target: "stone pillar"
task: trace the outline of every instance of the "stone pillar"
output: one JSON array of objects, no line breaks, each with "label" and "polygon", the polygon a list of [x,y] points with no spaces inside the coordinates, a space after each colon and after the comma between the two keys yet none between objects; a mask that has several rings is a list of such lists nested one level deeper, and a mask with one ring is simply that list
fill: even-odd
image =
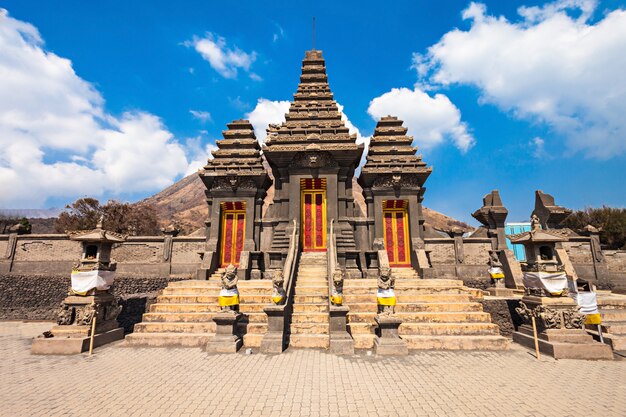
[{"label": "stone pillar", "polygon": [[341,355],[349,355],[354,354],[354,341],[351,336],[347,331],[347,313],[349,312],[349,308],[344,306],[333,306],[330,307],[330,352]]},{"label": "stone pillar", "polygon": [[269,353],[273,354],[282,353],[286,347],[285,332],[285,313],[286,305],[271,305],[264,308],[264,311],[268,317],[268,329],[261,342],[260,349],[261,353]]},{"label": "stone pillar", "polygon": [[241,338],[237,333],[237,324],[243,315],[233,310],[222,310],[212,318],[216,325],[216,335],[207,343],[206,350],[211,353],[236,353],[242,346],[243,342]]},{"label": "stone pillar", "polygon": [[398,329],[403,320],[394,315],[378,315],[374,318],[378,326],[378,336],[375,340],[374,347],[377,355],[390,356],[403,356],[408,355],[408,347],[406,341],[399,337]]}]

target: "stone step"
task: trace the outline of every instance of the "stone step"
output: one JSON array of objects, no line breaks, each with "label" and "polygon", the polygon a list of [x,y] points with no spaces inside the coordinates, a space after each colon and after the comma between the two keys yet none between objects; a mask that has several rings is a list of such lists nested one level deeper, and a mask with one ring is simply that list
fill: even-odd
[{"label": "stone step", "polygon": [[295,348],[320,348],[327,349],[329,346],[329,334],[292,334],[290,335],[289,346]]},{"label": "stone step", "polygon": [[349,315],[350,314],[363,312],[364,313],[371,312],[375,313],[378,311],[378,307],[375,301],[374,302],[362,303],[355,303],[345,304],[349,307],[350,311]]},{"label": "stone step", "polygon": [[[177,281],[169,283],[167,288],[181,288],[192,287],[221,288],[220,284],[210,280],[184,280],[182,281]],[[266,288],[271,289],[272,285],[271,280],[262,280],[259,279],[255,280],[238,280],[238,288]]]},{"label": "stone step", "polygon": [[352,335],[354,342],[354,349],[369,349],[373,348],[376,335],[374,334],[368,334],[362,333],[364,334],[354,334]]},{"label": "stone step", "polygon": [[156,303],[151,305],[149,311],[152,313],[198,313],[217,312],[221,309],[216,303],[212,304],[192,303],[186,304],[164,303]]},{"label": "stone step", "polygon": [[329,334],[329,323],[293,323],[292,321],[291,328],[291,334]]},{"label": "stone step", "polygon": [[[602,327],[603,332],[610,333],[616,335],[626,335],[626,321],[618,321],[614,322],[603,322]],[[589,325],[588,327],[594,330],[598,327],[597,326]]]},{"label": "stone step", "polygon": [[263,338],[265,333],[248,333],[243,336],[243,343],[245,347],[248,347],[257,348],[261,346],[261,342]]},{"label": "stone step", "polygon": [[267,315],[265,312],[242,312],[244,315],[244,320],[246,320],[250,323],[267,323],[268,320]]},{"label": "stone step", "polygon": [[363,322],[372,323],[376,322],[373,320],[377,313],[377,308],[375,311],[365,312],[353,312],[351,309],[347,316],[348,322],[362,323]]},{"label": "stone step", "polygon": [[[400,303],[439,302],[468,302],[475,298],[461,291],[455,291],[451,293],[432,293],[427,291],[408,293],[404,293],[396,291],[397,302]],[[367,302],[376,303],[377,301],[376,291],[366,292],[361,294],[357,293],[356,294],[351,290],[346,290],[344,286],[344,301],[348,306],[352,303],[363,303]]]},{"label": "stone step", "polygon": [[137,332],[126,335],[124,344],[130,346],[164,347],[174,346],[183,347],[204,347],[215,334],[209,333],[138,333]]},{"label": "stone step", "polygon": [[416,313],[400,312],[395,314],[405,323],[454,323],[477,322],[489,323],[491,320],[490,314],[483,312],[424,312]]},{"label": "stone step", "polygon": [[[428,288],[414,287],[412,288],[395,288],[394,292],[397,296],[406,295],[425,295],[429,294],[436,295],[444,295],[448,294],[453,295],[466,295],[469,297],[475,297],[482,296],[482,292],[477,292],[471,289],[460,287],[444,287]],[[377,292],[377,288],[361,287],[346,288],[344,284],[344,295],[366,295],[370,294],[375,295]]]},{"label": "stone step", "polygon": [[[206,295],[198,295],[188,294],[186,295],[161,295],[157,297],[157,303],[179,304],[212,304],[217,305],[218,301],[218,294]],[[271,294],[269,293],[266,295],[244,295],[240,294],[240,304],[267,304],[271,302]]]},{"label": "stone step", "polygon": [[314,313],[312,312],[294,312],[292,316],[292,323],[323,323],[328,324],[329,320],[329,316],[327,312]]},{"label": "stone step", "polygon": [[302,304],[294,304],[293,307],[293,312],[295,313],[306,312],[312,312],[310,313],[319,312],[327,312],[328,310],[328,305],[327,303],[319,304],[308,304],[304,303],[304,304],[300,303]]},{"label": "stone step", "polygon": [[473,302],[459,303],[445,303],[408,303],[410,304],[401,303],[397,304],[395,310],[397,313],[404,312],[482,312],[482,304]]},{"label": "stone step", "polygon": [[509,348],[510,340],[500,336],[436,336],[406,335],[401,338],[406,340],[409,349],[414,350],[479,350],[483,351],[488,350],[505,350]]},{"label": "stone step", "polygon": [[319,296],[328,295],[328,286],[304,286],[296,285],[295,294],[301,296]]},{"label": "stone step", "polygon": [[296,286],[323,286],[327,287],[328,285],[328,280],[324,278],[325,279],[308,279],[302,280],[298,277]]},{"label": "stone step", "polygon": [[191,323],[200,323],[211,322],[216,313],[212,312],[209,313],[205,312],[184,313],[174,312],[163,313],[165,312],[158,312],[152,313],[153,312],[143,314],[142,322],[146,323],[153,322],[159,322],[170,323],[174,322]]},{"label": "stone step", "polygon": [[304,304],[327,304],[328,302],[328,295],[321,296],[299,295],[295,294],[297,295],[294,295],[294,303],[295,305],[303,303]]},{"label": "stone step", "polygon": [[267,307],[271,302],[268,297],[268,301],[264,303],[247,303],[247,304],[242,302],[239,306],[239,311],[243,313],[262,313],[265,307]]},{"label": "stone step", "polygon": [[156,322],[143,322],[135,324],[134,329],[134,333],[166,333],[164,332],[173,333],[215,333],[215,323],[211,320],[210,322],[196,323],[186,323],[178,322],[174,323]]},{"label": "stone step", "polygon": [[267,331],[268,326],[267,323],[248,323],[245,328],[246,328],[246,334],[265,334]]},{"label": "stone step", "polygon": [[626,321],[626,310],[618,309],[607,309],[603,310],[600,310],[601,316],[603,322],[614,321]]},{"label": "stone step", "polygon": [[450,335],[462,336],[465,335],[499,335],[499,328],[496,324],[490,323],[401,323],[399,330],[399,334],[404,335],[441,336]]},{"label": "stone step", "polygon": [[[162,295],[218,295],[221,289],[217,287],[213,288],[207,287],[177,287],[171,288],[169,287],[162,290]],[[270,287],[266,288],[256,287],[238,287],[238,289],[240,296],[245,295],[260,295],[271,294],[272,288]]]},{"label": "stone step", "polygon": [[353,336],[357,334],[374,334],[375,332],[376,324],[372,322],[373,323],[364,323],[366,322],[361,323],[349,322],[348,325],[348,330]]}]

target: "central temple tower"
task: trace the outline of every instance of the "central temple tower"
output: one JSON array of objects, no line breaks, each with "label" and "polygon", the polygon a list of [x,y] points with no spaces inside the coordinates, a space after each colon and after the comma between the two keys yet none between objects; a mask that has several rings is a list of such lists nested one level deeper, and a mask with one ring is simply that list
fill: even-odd
[{"label": "central temple tower", "polygon": [[351,135],[343,120],[337,104],[329,87],[325,64],[321,51],[313,49],[305,53],[299,85],[283,124],[269,126],[267,139],[262,151],[270,166],[274,179],[275,193],[274,198],[263,220],[263,238],[262,248],[266,255],[266,265],[273,269],[281,264],[287,251],[289,233],[295,219],[300,229],[302,251],[326,251],[326,239],[330,223],[334,220],[337,239],[338,260],[348,269],[357,269],[358,250],[354,237],[354,224],[357,214],[352,191],[353,177],[364,150],[364,144],[356,145],[356,135]]}]

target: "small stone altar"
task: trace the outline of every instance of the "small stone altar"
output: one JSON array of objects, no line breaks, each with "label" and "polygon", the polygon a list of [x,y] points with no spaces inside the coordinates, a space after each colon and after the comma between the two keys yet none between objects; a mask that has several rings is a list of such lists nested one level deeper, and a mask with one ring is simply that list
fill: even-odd
[{"label": "small stone altar", "polygon": [[597,342],[583,329],[584,315],[579,312],[579,307],[569,293],[577,291],[575,278],[565,273],[565,260],[561,259],[557,250],[566,239],[556,231],[542,230],[538,216],[533,214],[531,220],[532,231],[510,236],[512,244],[524,244],[527,262],[521,263],[525,294],[516,310],[525,322],[513,334],[513,341],[532,349],[535,347],[534,334],[532,323],[534,318],[537,328],[539,351],[558,359],[612,359],[613,355],[610,346]]},{"label": "small stone altar", "polygon": [[110,289],[115,277],[116,263],[110,257],[112,245],[126,240],[123,236],[103,229],[102,218],[94,230],[69,234],[71,239],[82,242],[83,252],[82,257],[72,270],[70,287],[67,296],[62,302],[56,326],[34,340],[31,349],[32,354],[77,354],[89,350],[92,329],[95,319],[95,329],[92,346],[96,347],[124,338],[124,331],[116,320],[122,308],[117,302]]}]

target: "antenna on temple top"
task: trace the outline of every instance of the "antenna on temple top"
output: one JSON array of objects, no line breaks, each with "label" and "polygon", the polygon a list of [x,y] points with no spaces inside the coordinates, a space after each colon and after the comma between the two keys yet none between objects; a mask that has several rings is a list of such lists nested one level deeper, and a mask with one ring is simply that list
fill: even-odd
[{"label": "antenna on temple top", "polygon": [[313,17],[312,20],[312,50],[315,50],[315,17]]}]

